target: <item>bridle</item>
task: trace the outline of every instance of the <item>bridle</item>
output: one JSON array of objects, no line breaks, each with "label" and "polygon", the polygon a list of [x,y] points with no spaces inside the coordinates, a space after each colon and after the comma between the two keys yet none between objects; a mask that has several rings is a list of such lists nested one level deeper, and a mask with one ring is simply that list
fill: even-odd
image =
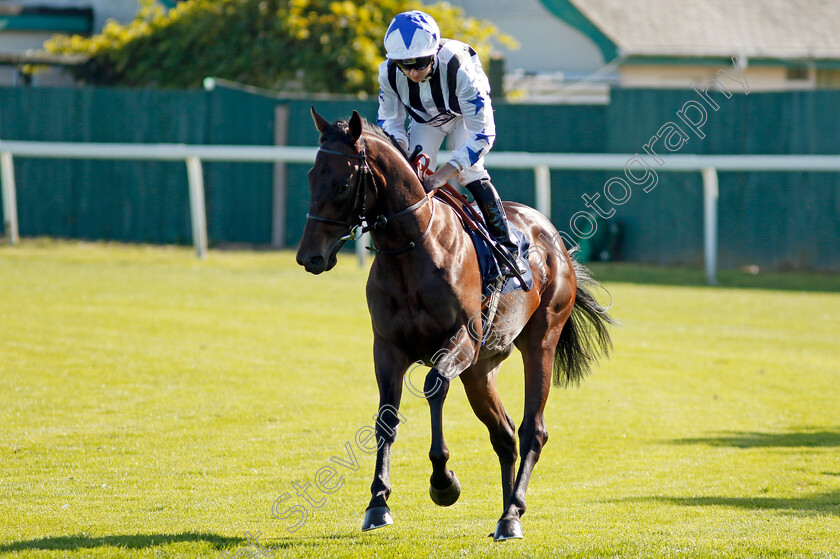
[{"label": "bridle", "polygon": [[[359,140],[360,148],[360,154],[341,152],[320,147],[318,151],[324,153],[358,160],[361,162],[357,170],[357,179],[354,188],[354,202],[346,218],[342,220],[327,218],[307,213],[305,219],[343,227],[348,230],[348,234],[340,238],[339,242],[349,240],[358,240],[363,234],[373,230],[386,227],[388,223],[417,210],[429,201],[431,194],[425,196],[418,202],[389,216],[379,215],[372,224],[367,224],[364,214],[365,195],[368,183],[372,185],[376,193],[376,185],[370,168],[368,164],[364,140],[361,136]],[[428,235],[435,213],[435,208],[433,204],[432,213],[428,225],[419,238],[398,249],[389,250],[364,247],[374,252],[385,254],[396,254],[413,248]]]},{"label": "bridle", "polygon": [[346,153],[320,147],[318,151],[329,154],[342,156],[351,159],[356,159],[362,161],[357,171],[357,179],[354,192],[354,203],[345,219],[339,220],[323,217],[307,213],[305,217],[309,220],[345,227],[349,231],[348,235],[342,237],[340,241],[355,240],[366,231],[358,231],[364,220],[364,203],[367,181],[374,185],[371,171],[367,161],[365,146],[362,138],[360,138],[360,154]]}]

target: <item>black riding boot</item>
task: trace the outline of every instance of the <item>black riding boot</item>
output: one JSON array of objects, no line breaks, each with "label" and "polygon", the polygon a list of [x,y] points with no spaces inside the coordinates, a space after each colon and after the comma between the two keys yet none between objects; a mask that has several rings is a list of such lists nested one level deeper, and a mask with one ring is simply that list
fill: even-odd
[{"label": "black riding boot", "polygon": [[[489,233],[497,243],[507,250],[515,263],[518,256],[518,247],[511,237],[504,209],[498,193],[489,179],[479,179],[464,186],[471,192],[479,206],[484,217]],[[510,269],[503,269],[502,272],[506,275],[510,275]],[[509,268],[502,262],[498,262],[502,268]]]}]

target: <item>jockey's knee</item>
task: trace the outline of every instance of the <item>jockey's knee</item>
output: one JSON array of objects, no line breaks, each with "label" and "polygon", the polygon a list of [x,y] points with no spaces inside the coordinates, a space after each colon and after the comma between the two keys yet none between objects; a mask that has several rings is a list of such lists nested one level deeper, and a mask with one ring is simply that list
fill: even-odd
[{"label": "jockey's knee", "polygon": [[457,177],[459,182],[466,187],[468,185],[476,181],[490,181],[490,175],[482,165],[477,165],[464,169],[458,173]]}]

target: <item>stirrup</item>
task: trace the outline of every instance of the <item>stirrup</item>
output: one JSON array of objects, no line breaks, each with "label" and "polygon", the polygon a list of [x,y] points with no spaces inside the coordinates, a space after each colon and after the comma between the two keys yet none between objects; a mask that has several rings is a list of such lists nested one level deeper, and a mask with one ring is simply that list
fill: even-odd
[{"label": "stirrup", "polygon": [[518,274],[513,271],[507,260],[510,259],[512,263],[517,265],[517,271],[519,270],[518,261],[518,250],[512,251],[499,242],[500,251],[504,251],[506,258],[497,258],[497,263],[502,277],[511,278],[518,277]]}]

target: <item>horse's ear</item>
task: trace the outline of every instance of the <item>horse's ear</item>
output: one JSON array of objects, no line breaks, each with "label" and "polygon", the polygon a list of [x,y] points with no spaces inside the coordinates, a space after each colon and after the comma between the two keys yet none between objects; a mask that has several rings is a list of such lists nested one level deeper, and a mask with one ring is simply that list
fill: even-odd
[{"label": "horse's ear", "polygon": [[311,106],[310,109],[311,114],[317,130],[323,134],[330,126],[328,122],[321,115],[317,113],[313,106]]},{"label": "horse's ear", "polygon": [[354,110],[352,115],[349,121],[349,131],[351,140],[355,144],[362,135],[363,122],[361,117],[358,111]]}]

